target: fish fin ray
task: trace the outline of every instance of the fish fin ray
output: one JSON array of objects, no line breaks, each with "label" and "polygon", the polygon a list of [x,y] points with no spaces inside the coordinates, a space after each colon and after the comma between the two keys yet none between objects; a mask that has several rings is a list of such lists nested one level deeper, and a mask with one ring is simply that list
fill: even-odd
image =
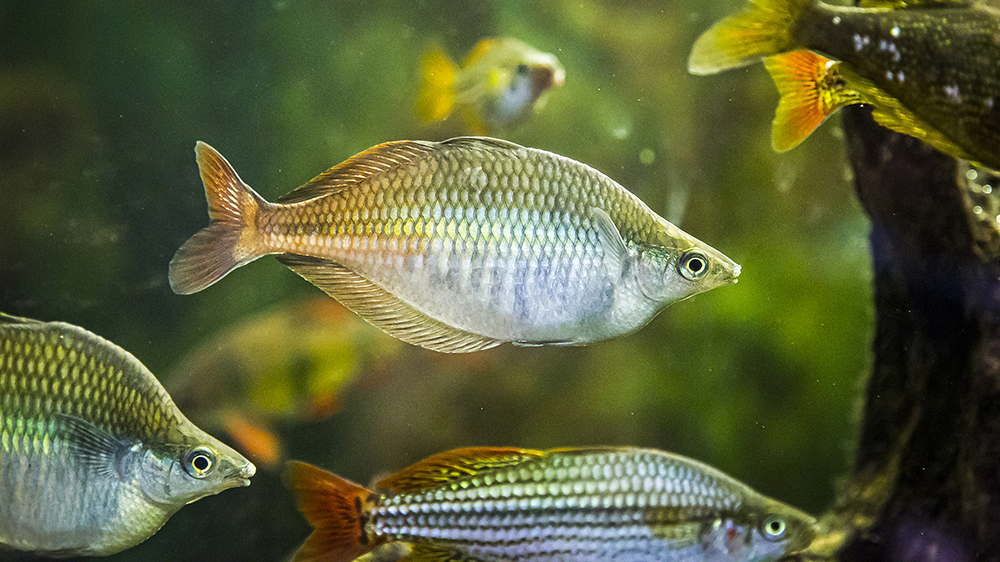
[{"label": "fish fin ray", "polygon": [[606,211],[594,206],[591,210],[591,220],[598,233],[598,237],[605,253],[604,261],[609,273],[616,282],[621,278],[628,255],[628,250],[622,237],[617,227]]},{"label": "fish fin ray", "polygon": [[478,149],[488,148],[510,150],[520,150],[525,147],[515,143],[501,139],[482,136],[469,135],[467,136],[454,137],[438,143],[442,146],[468,148],[480,148]]},{"label": "fish fin ray", "polygon": [[279,261],[310,282],[370,323],[387,333],[408,343],[436,351],[450,353],[463,353],[489,349],[504,342],[455,328],[428,316],[364,277],[333,261],[291,254],[278,255]]},{"label": "fish fin ray", "polygon": [[298,507],[314,530],[293,557],[294,562],[350,561],[376,548],[382,541],[377,538],[372,539],[367,536],[365,530],[365,511],[370,509],[370,500],[373,492],[357,484],[307,463],[296,461],[286,462],[285,483],[295,496]]},{"label": "fish fin ray", "polygon": [[56,418],[66,433],[66,438],[71,454],[80,464],[89,468],[95,473],[105,477],[112,477],[124,482],[128,476],[126,470],[129,464],[125,459],[132,453],[133,443],[117,438],[106,431],[87,421],[74,416],[63,414],[56,414]]},{"label": "fish fin ray", "polygon": [[418,462],[380,481],[377,486],[399,493],[407,493],[421,491],[457,479],[473,475],[483,470],[514,466],[527,460],[542,458],[547,454],[543,451],[506,447],[467,447],[439,453]]},{"label": "fish fin ray", "polygon": [[208,201],[210,221],[209,225],[188,239],[171,259],[169,266],[169,284],[176,294],[190,294],[198,292],[214,284],[234,269],[252,261],[260,256],[253,244],[254,227],[258,211],[267,204],[256,192],[241,180],[236,172],[220,153],[206,143],[198,141],[196,145],[196,158]]},{"label": "fish fin ray", "polygon": [[795,45],[790,34],[790,27],[811,0],[751,0],[748,10],[728,17],[716,23],[696,40],[689,56],[688,69],[691,74],[706,75],[750,64],[765,56],[776,54],[790,49]]},{"label": "fish fin ray", "polygon": [[769,57],[765,61],[765,65],[775,84],[780,96],[772,126],[772,146],[776,152],[783,152],[794,148],[806,138],[830,115],[839,108],[840,104],[833,102],[832,86],[823,83],[830,60],[811,51],[802,50]]},{"label": "fish fin ray", "polygon": [[417,97],[416,110],[418,116],[425,124],[445,119],[451,114],[455,104],[455,86],[457,67],[445,53],[439,48],[432,48],[425,53],[422,62],[422,83]]},{"label": "fish fin ray", "polygon": [[11,315],[6,313],[0,312],[0,325],[17,325],[28,326],[44,324],[44,322],[33,319]]},{"label": "fish fin ray", "polygon": [[418,160],[433,150],[435,143],[420,141],[395,141],[380,144],[357,154],[317,176],[298,188],[278,198],[276,203],[287,204],[303,202],[349,189],[377,174]]},{"label": "fish fin ray", "polygon": [[428,543],[414,543],[410,553],[402,558],[398,562],[482,562],[477,558],[471,557],[456,550],[449,548]]}]

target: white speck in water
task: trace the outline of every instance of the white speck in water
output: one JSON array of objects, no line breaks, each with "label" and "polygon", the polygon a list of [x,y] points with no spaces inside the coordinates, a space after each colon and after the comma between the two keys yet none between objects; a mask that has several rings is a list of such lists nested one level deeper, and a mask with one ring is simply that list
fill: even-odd
[{"label": "white speck in water", "polygon": [[945,93],[952,102],[956,104],[960,104],[962,100],[959,90],[959,86],[955,85],[945,86]]},{"label": "white speck in water", "polygon": [[886,72],[886,76],[887,80],[893,80],[894,76],[891,70]]},{"label": "white speck in water", "polygon": [[994,97],[990,97],[985,100],[985,103],[988,108],[992,108],[994,104]]},{"label": "white speck in water", "polygon": [[839,16],[835,16],[832,20],[832,23],[835,25],[839,25],[841,21],[841,19]]},{"label": "white speck in water", "polygon": [[886,40],[882,39],[880,39],[878,47],[880,51],[888,50],[889,46],[889,44]]},{"label": "white speck in water", "polygon": [[899,71],[897,74],[897,80],[900,82],[904,82],[905,80],[905,76],[903,71]]},{"label": "white speck in water", "polygon": [[647,165],[651,165],[655,160],[655,153],[652,149],[647,147],[642,149],[639,154],[639,159],[642,164]]},{"label": "white speck in water", "polygon": [[856,52],[861,50],[864,46],[864,42],[859,34],[854,34],[853,37],[854,46]]},{"label": "white speck in water", "polygon": [[890,34],[894,37],[899,37],[900,33],[900,29],[898,26],[894,26],[890,31]]},{"label": "white speck in water", "polygon": [[974,206],[972,210],[974,214],[978,215],[983,213],[983,209],[981,206],[977,205],[975,206]]},{"label": "white speck in water", "polygon": [[988,184],[982,186],[982,191],[984,194],[988,194],[992,193],[992,186]]},{"label": "white speck in water", "polygon": [[973,169],[968,169],[965,175],[967,179],[971,181],[973,181],[977,179],[978,178],[978,174],[977,170]]}]

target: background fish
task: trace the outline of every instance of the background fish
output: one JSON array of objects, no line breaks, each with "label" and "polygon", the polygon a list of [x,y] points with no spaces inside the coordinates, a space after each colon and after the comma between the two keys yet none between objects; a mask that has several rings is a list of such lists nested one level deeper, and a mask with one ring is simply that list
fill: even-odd
[{"label": "background fish", "polygon": [[186,504],[232,487],[247,486],[256,467],[239,454],[188,422],[152,374],[130,354],[98,336],[66,323],[45,323],[0,314],[0,516],[0,543],[9,547],[54,556],[111,554],[138,544],[156,532],[170,516]]},{"label": "background fish", "polygon": [[170,262],[169,279],[174,292],[187,295],[206,288],[237,267],[266,254],[280,254],[280,261],[379,328],[405,341],[443,352],[471,352],[509,341],[526,344],[582,344],[614,337],[640,328],[669,303],[735,281],[741,268],[721,253],[668,223],[613,180],[588,166],[554,154],[494,139],[464,137],[442,142],[403,141],[383,144],[356,155],[270,205],[245,184],[220,154],[204,143],[197,143],[196,154],[209,202],[210,225],[187,241]]},{"label": "background fish", "polygon": [[482,39],[470,52],[460,68],[440,49],[433,49],[424,56],[422,76],[423,80],[417,103],[417,114],[426,122],[446,119],[456,108],[460,109],[470,133],[482,134],[519,123],[531,113],[542,95],[552,87],[563,85],[566,73],[554,55],[542,52],[516,39],[510,38]]},{"label": "background fish", "polygon": [[169,393],[190,419],[208,431],[223,430],[235,441],[235,447],[251,458],[258,466],[280,468],[285,450],[276,427],[299,422],[316,422],[339,410],[342,392],[358,377],[369,371],[382,371],[394,364],[399,351],[407,346],[396,340],[387,338],[332,299],[322,295],[279,305],[266,312],[224,327],[182,357],[163,377]]},{"label": "background fish", "polygon": [[[1000,12],[969,2],[945,1],[867,1],[864,8],[832,6],[811,0],[761,0],[752,3],[747,11],[719,22],[697,39],[689,58],[689,70],[695,74],[709,74],[754,62],[762,57],[802,49],[812,50],[842,63],[837,72],[845,87],[857,95],[840,103],[872,103],[879,124],[925,141],[941,151],[1000,170],[1000,41]],[[802,128],[788,137],[804,138],[818,122],[814,119],[801,119]],[[781,84],[779,75],[774,76],[783,95],[808,83]]]},{"label": "background fish", "polygon": [[657,450],[630,448],[588,448],[542,451],[507,448],[465,448],[434,455],[379,482],[388,494],[374,492],[306,463],[289,463],[288,480],[303,513],[316,529],[296,555],[296,561],[349,561],[387,542],[405,541],[414,543],[409,560],[543,560],[659,562],[678,560],[775,560],[808,547],[816,532],[815,519],[799,510],[763,496],[707,465]]}]

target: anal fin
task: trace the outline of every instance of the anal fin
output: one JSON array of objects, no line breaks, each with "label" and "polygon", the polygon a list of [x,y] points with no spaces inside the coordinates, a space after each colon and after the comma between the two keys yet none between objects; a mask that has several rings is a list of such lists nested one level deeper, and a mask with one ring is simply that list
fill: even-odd
[{"label": "anal fin", "polygon": [[387,333],[408,343],[436,351],[448,353],[466,353],[492,348],[504,342],[477,334],[458,329],[428,316],[371,281],[339,264],[328,260],[291,254],[278,255],[278,260],[311,283],[315,285],[367,321]]}]

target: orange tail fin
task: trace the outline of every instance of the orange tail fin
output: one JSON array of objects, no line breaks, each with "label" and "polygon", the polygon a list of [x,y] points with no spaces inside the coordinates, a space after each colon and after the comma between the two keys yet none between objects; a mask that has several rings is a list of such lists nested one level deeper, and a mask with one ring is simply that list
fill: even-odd
[{"label": "orange tail fin", "polygon": [[371,539],[364,528],[368,509],[368,500],[373,492],[361,486],[309,464],[290,460],[287,464],[286,481],[294,493],[300,510],[314,528],[313,532],[295,555],[294,562],[348,562],[371,551],[385,541]]},{"label": "orange tail fin", "polygon": [[766,58],[765,64],[781,96],[772,127],[772,147],[779,152],[784,152],[798,145],[831,114],[841,106],[860,102],[857,92],[848,88],[838,76],[836,63],[813,52],[802,50]]},{"label": "orange tail fin", "polygon": [[232,270],[261,256],[250,243],[254,227],[257,213],[267,203],[241,180],[230,164],[212,147],[200,141],[196,145],[196,157],[208,200],[210,221],[209,226],[196,233],[179,249],[169,264],[169,283],[176,294],[191,294],[202,290],[218,281]]},{"label": "orange tail fin", "polygon": [[423,57],[422,84],[417,100],[416,109],[419,118],[426,122],[431,122],[445,119],[452,112],[455,101],[454,86],[455,82],[456,66],[441,49],[436,48],[427,52]]}]

